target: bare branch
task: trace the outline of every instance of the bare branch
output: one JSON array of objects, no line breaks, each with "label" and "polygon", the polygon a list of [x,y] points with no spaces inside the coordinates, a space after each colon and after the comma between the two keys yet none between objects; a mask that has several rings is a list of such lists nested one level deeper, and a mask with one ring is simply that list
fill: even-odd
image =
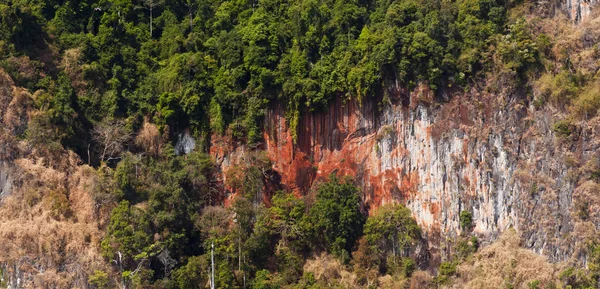
[{"label": "bare branch", "polygon": [[95,126],[92,132],[93,140],[99,144],[101,162],[110,159],[116,159],[118,154],[122,152],[126,143],[130,141],[131,137],[131,133],[127,131],[122,120],[109,120],[105,119]]}]

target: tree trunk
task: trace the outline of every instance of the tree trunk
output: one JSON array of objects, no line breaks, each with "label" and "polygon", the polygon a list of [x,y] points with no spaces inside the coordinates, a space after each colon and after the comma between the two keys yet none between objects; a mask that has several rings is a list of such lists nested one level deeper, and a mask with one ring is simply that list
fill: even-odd
[{"label": "tree trunk", "polygon": [[193,23],[192,12],[192,8],[191,3],[189,7],[188,5],[189,11],[189,17],[190,33],[191,33],[193,29]]}]

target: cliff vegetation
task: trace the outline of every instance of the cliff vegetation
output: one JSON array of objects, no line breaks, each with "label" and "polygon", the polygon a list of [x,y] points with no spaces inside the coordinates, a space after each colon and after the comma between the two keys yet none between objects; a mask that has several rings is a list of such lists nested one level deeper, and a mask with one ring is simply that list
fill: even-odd
[{"label": "cliff vegetation", "polygon": [[[222,288],[597,288],[600,284],[600,240],[596,226],[600,216],[600,160],[598,140],[600,20],[592,11],[574,23],[560,8],[560,3],[504,0],[176,0],[9,0],[0,2],[0,253],[0,288]],[[514,202],[508,205],[494,201],[492,212],[474,205],[479,193],[504,182],[491,167],[509,166],[510,182],[493,193]],[[460,192],[460,200],[447,207],[434,197],[423,202],[417,195],[428,197],[432,193],[425,183],[443,183],[440,192]],[[453,165],[427,175],[417,169],[418,155]],[[484,145],[448,140],[450,133],[481,124],[485,128],[469,135]],[[442,150],[443,161],[427,154],[434,138],[437,145],[464,143],[464,147]],[[519,158],[522,151],[553,152],[528,162]],[[500,138],[492,132],[517,130],[518,143],[503,133]],[[361,155],[379,161],[375,167],[357,161]],[[538,217],[541,210],[547,218],[535,224],[521,219]],[[473,167],[479,180],[459,174]],[[366,111],[371,114],[354,122],[351,116]],[[430,119],[446,120],[421,129]],[[421,150],[414,149],[415,126]],[[409,118],[412,130],[399,131]],[[551,143],[555,151],[534,146]],[[339,131],[339,126],[354,127],[352,132]]]}]

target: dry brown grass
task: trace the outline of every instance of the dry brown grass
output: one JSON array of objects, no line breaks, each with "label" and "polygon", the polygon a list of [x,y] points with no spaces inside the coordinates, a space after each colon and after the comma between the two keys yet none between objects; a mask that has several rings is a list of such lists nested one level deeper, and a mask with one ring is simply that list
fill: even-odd
[{"label": "dry brown grass", "polygon": [[410,289],[421,289],[434,288],[434,285],[433,278],[428,272],[424,271],[417,271],[413,273],[413,274],[410,281]]},{"label": "dry brown grass", "polygon": [[[87,275],[97,270],[110,271],[99,252],[98,245],[104,234],[98,228],[98,222],[92,214],[94,204],[90,192],[94,178],[88,177],[94,171],[86,166],[78,167],[74,163],[71,170],[61,171],[46,167],[40,160],[19,159],[14,162],[13,175],[16,179],[15,191],[2,201],[0,208],[0,253],[0,264],[6,264],[4,272],[10,282],[16,282],[16,277],[21,279],[20,287],[29,288],[86,288]],[[52,209],[56,194],[62,194],[71,215],[61,215],[57,218]]]},{"label": "dry brown grass", "polygon": [[78,95],[82,95],[85,91],[87,84],[84,78],[83,73],[83,66],[80,60],[82,52],[80,48],[72,48],[65,51],[61,62],[61,66],[68,76],[70,80]]},{"label": "dry brown grass", "polygon": [[312,273],[317,281],[322,284],[326,284],[328,287],[337,286],[341,286],[345,288],[360,288],[357,283],[356,276],[353,272],[351,272],[336,258],[330,255],[324,253],[312,259],[307,260],[304,266],[304,272]]},{"label": "dry brown grass", "polygon": [[[367,288],[367,286],[359,284],[359,281],[355,272],[350,268],[341,263],[338,259],[328,254],[324,253],[306,261],[304,268],[304,273],[312,273],[318,283],[322,286],[329,287],[352,288]],[[412,280],[409,280],[400,275],[394,276],[389,275],[379,276],[374,284],[369,285],[378,287],[376,288],[395,289],[402,289],[410,287],[412,289],[426,289],[433,285],[431,275],[423,271],[418,271],[413,274]]]},{"label": "dry brown grass", "polygon": [[470,258],[468,261],[462,264],[457,267],[457,276],[453,281],[453,285],[446,287],[447,288],[483,289],[488,288],[504,288],[508,284],[512,285],[512,288],[529,288],[529,283],[536,280],[540,282],[540,288],[545,288],[551,284],[557,284],[558,276],[563,268],[563,264],[550,264],[546,258],[531,251],[520,247],[520,239],[516,231],[511,229],[507,231],[495,242]]},{"label": "dry brown grass", "polygon": [[[406,289],[409,284],[407,279],[403,278],[399,278],[396,276],[385,275],[378,278],[378,288],[389,289]],[[410,287],[412,288],[419,289],[424,289],[428,287]]]},{"label": "dry brown grass", "polygon": [[14,85],[14,83],[8,74],[4,70],[0,68],[0,123],[3,123],[4,115],[12,99],[12,92]]},{"label": "dry brown grass", "polygon": [[[545,34],[551,42],[550,50],[545,60],[545,72],[533,83],[534,93],[539,98],[548,95],[548,100],[551,105],[562,110],[570,112],[579,119],[588,119],[596,114],[600,105],[600,95],[598,91],[598,83],[595,78],[600,68],[600,63],[597,59],[600,54],[600,49],[597,44],[600,40],[600,17],[598,13],[593,13],[589,19],[577,25],[568,20],[565,15],[559,13],[555,18],[540,18],[533,15],[527,16],[535,35]],[[572,77],[579,79],[573,83]]]},{"label": "dry brown grass", "polygon": [[12,133],[16,135],[20,135],[24,133],[27,127],[27,124],[30,118],[30,113],[32,109],[33,105],[33,101],[30,93],[26,89],[14,87],[13,89],[12,96],[13,96],[7,108],[3,118],[3,123],[6,129]]},{"label": "dry brown grass", "polygon": [[0,161],[6,160],[8,161],[12,160],[17,157],[19,152],[16,137],[15,139],[14,135],[5,129],[0,127]]},{"label": "dry brown grass", "polygon": [[135,138],[135,144],[144,150],[147,154],[154,155],[158,155],[160,152],[161,137],[157,126],[149,122],[149,120],[145,117],[142,128],[138,134]]}]

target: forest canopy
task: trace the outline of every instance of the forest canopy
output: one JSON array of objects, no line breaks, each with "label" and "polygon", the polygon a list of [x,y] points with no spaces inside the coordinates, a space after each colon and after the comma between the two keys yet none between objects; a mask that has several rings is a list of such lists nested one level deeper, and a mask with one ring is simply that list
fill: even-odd
[{"label": "forest canopy", "polygon": [[45,112],[45,125],[55,127],[58,132],[52,139],[83,154],[92,139],[89,128],[107,119],[126,118],[131,129],[139,128],[144,115],[172,134],[188,127],[205,142],[212,133],[222,134],[228,131],[235,137],[254,143],[260,141],[262,122],[268,104],[275,100],[285,104],[288,123],[294,133],[301,112],[324,109],[334,97],[362,99],[388,93],[390,88],[409,88],[423,82],[435,90],[450,86],[465,86],[481,71],[489,70],[491,55],[497,53],[507,69],[519,74],[538,59],[537,49],[523,23],[509,25],[506,14],[511,3],[500,0],[417,1],[411,0],[266,0],[205,1],[185,0],[176,1],[154,0],[127,1],[115,0],[85,1],[37,0],[11,1],[0,4],[0,54],[4,56],[0,64],[19,84],[33,91],[43,90],[50,96],[38,99],[37,106]]}]

